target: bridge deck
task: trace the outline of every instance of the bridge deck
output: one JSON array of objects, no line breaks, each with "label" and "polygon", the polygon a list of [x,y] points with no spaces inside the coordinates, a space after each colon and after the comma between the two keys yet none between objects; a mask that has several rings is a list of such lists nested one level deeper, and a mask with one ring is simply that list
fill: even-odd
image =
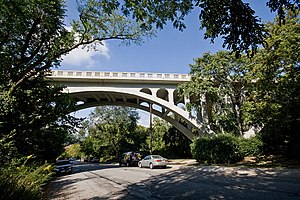
[{"label": "bridge deck", "polygon": [[61,78],[65,80],[69,78],[69,81],[81,79],[90,80],[96,81],[97,79],[100,80],[119,80],[119,81],[123,80],[127,82],[134,81],[145,81],[158,82],[163,81],[164,83],[171,82],[186,82],[190,80],[190,74],[185,74],[163,73],[141,72],[111,72],[89,71],[57,70],[53,70],[52,73],[52,78],[53,76],[57,80]]}]

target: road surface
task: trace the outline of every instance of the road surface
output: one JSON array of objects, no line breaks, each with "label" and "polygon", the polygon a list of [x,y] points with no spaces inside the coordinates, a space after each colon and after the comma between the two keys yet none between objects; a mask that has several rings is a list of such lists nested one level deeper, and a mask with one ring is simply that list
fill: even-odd
[{"label": "road surface", "polygon": [[228,167],[190,166],[172,165],[166,169],[154,169],[131,167],[120,167],[110,164],[98,164],[80,163],[75,166],[73,174],[58,177],[49,185],[47,198],[50,200],[83,200],[124,199],[128,200],[139,199],[151,200],[158,199],[184,199],[188,200],[197,199],[270,199],[274,200],[279,199],[300,199],[300,173],[299,169],[284,170],[266,169],[260,169],[256,168],[248,169]]}]

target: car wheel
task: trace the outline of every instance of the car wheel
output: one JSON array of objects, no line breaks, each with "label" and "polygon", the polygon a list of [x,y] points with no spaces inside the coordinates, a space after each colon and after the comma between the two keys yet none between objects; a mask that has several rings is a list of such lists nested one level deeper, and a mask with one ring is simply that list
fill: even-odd
[{"label": "car wheel", "polygon": [[142,163],[140,161],[138,164],[139,168],[142,168]]},{"label": "car wheel", "polygon": [[153,164],[151,162],[149,165],[150,169],[153,169]]}]

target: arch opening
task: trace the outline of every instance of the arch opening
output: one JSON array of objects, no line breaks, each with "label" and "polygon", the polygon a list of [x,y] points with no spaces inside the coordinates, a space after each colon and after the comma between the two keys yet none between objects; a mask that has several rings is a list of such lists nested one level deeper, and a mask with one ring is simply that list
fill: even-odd
[{"label": "arch opening", "polygon": [[152,93],[150,89],[148,88],[143,88],[139,91],[150,95],[152,95]]},{"label": "arch opening", "polygon": [[174,89],[173,95],[174,105],[176,105],[176,106],[181,103],[181,104],[185,104],[185,102],[184,98],[179,96],[179,93],[177,89],[175,91]]},{"label": "arch opening", "polygon": [[169,93],[166,89],[162,88],[158,90],[156,94],[157,97],[166,101],[169,101]]}]

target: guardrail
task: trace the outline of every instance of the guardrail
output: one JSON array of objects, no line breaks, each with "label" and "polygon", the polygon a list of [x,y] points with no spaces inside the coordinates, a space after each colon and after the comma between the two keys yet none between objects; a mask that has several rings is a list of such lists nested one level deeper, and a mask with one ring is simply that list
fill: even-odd
[{"label": "guardrail", "polygon": [[97,78],[128,79],[159,79],[186,80],[186,81],[190,80],[191,75],[189,74],[182,74],[164,73],[160,73],[140,72],[108,72],[90,71],[86,71],[56,70],[52,70],[52,76],[57,77],[72,77],[93,78]]}]

